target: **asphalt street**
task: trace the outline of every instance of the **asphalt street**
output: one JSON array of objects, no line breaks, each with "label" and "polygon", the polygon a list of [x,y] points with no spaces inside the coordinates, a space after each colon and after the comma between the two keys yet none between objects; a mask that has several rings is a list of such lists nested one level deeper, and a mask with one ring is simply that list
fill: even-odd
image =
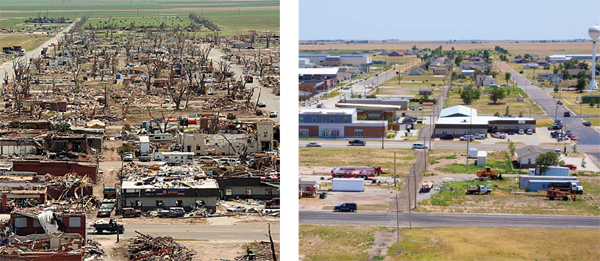
[{"label": "asphalt street", "polygon": [[[58,43],[58,37],[63,35],[74,26],[75,22],[74,22],[60,32],[54,37],[48,40],[42,44],[37,48],[33,50],[29,50],[21,57],[16,58],[19,60],[27,61],[31,58],[37,57],[41,55],[41,52],[44,47],[48,47],[49,45]],[[0,67],[0,79],[4,79],[5,75],[9,74],[9,77],[13,77],[14,71],[12,67],[12,61],[15,59],[3,63]],[[48,48],[48,51],[52,50],[54,48]]]},{"label": "asphalt street", "polygon": [[[600,217],[588,216],[580,216],[532,215],[485,214],[433,213],[413,212],[410,218],[414,227],[492,227],[515,228],[537,228],[560,229],[591,229],[600,230]],[[299,211],[299,224],[304,225],[361,225],[384,226],[396,226],[396,212],[361,212],[358,205],[359,212],[353,213],[342,213],[327,211]],[[400,226],[405,227],[409,227],[409,213],[401,212],[399,214]]]},{"label": "asphalt street", "polygon": [[[525,91],[529,96],[533,100],[539,105],[544,112],[552,118],[562,119],[563,121],[564,128],[572,131],[578,138],[577,143],[581,145],[600,145],[600,134],[591,127],[587,127],[582,124],[582,120],[577,117],[563,117],[564,113],[568,111],[573,115],[577,115],[577,113],[569,110],[566,106],[557,104],[557,100],[553,98],[547,93],[510,67],[503,62],[498,62],[498,65],[506,70],[510,71],[514,81],[518,87]],[[598,148],[597,153],[600,148]]]},{"label": "asphalt street", "polygon": [[[258,102],[263,102],[266,104],[266,108],[259,108],[264,112],[277,111],[278,113],[277,118],[271,118],[279,123],[280,115],[280,97],[272,93],[272,89],[260,85],[258,80],[255,76],[254,83],[246,83],[246,88],[250,89],[255,88],[253,96],[251,101],[257,102],[257,100],[257,99],[261,99]],[[216,67],[216,64],[223,59],[221,59],[225,54],[219,49],[213,48],[209,54],[209,58],[213,60]],[[237,79],[243,75],[244,71],[243,65],[231,64],[231,70],[235,73],[234,77]],[[260,98],[258,97],[260,92]]]},{"label": "asphalt street", "polygon": [[[146,234],[155,235],[168,235],[176,239],[212,240],[221,240],[260,241],[267,240],[268,229],[267,224],[253,225],[205,225],[183,224],[169,224],[167,225],[162,222],[158,222],[155,224],[146,224],[124,223],[125,230],[124,234],[120,235],[120,239],[127,239],[135,237],[137,234],[135,231]],[[274,240],[279,242],[280,236],[280,229],[279,224],[271,224],[271,231]],[[94,232],[89,232],[90,238],[99,237],[116,237],[116,234],[111,235],[105,234],[95,235]]]},{"label": "asphalt street", "polygon": [[[372,87],[382,84],[386,81],[396,76],[396,72],[405,70],[413,67],[419,63],[415,62],[409,62],[411,63],[404,64],[397,67],[396,70],[390,70],[371,77],[365,80],[359,82],[350,87],[347,91],[342,89],[336,90],[341,93],[334,97],[327,99],[321,100],[325,108],[335,108],[335,104],[343,97],[351,97],[352,94],[362,94],[364,95],[369,93],[373,90]],[[316,107],[316,104],[308,107]]]}]

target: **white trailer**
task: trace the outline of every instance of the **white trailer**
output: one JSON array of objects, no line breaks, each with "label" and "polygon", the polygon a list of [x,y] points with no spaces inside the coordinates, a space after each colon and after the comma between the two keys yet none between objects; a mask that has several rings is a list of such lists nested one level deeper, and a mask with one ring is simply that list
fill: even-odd
[{"label": "white trailer", "polygon": [[332,189],[333,191],[348,192],[363,192],[364,190],[364,179],[360,178],[333,178],[332,181]]},{"label": "white trailer", "polygon": [[529,181],[538,180],[538,181],[543,180],[554,180],[573,181],[577,181],[577,177],[573,176],[538,176],[520,175],[519,180],[519,188],[522,189],[527,189],[529,186]]},{"label": "white trailer", "polygon": [[570,174],[570,169],[566,167],[550,166],[545,172],[540,174],[540,172],[539,168],[530,168],[529,171],[529,175],[532,176],[537,176],[535,175],[542,176],[569,176]]},{"label": "white trailer", "polygon": [[476,148],[469,148],[469,153],[468,158],[477,158],[478,154],[478,149]]},{"label": "white trailer", "polygon": [[195,164],[194,159],[194,153],[192,152],[157,152],[153,154],[153,159],[159,161],[163,161],[169,164],[174,165],[191,165]]},{"label": "white trailer", "polygon": [[141,155],[147,155],[150,151],[150,145],[149,136],[139,136],[140,146],[140,151]]}]

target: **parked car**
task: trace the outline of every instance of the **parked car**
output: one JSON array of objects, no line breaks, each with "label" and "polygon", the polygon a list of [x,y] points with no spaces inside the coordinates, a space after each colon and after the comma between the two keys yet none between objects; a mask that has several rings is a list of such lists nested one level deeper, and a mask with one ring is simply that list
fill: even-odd
[{"label": "parked car", "polygon": [[316,142],[310,142],[306,144],[306,147],[321,147],[322,145]]},{"label": "parked car", "polygon": [[270,114],[270,118],[276,118],[278,115],[277,111],[271,111]]},{"label": "parked car", "polygon": [[199,162],[200,164],[211,165],[217,164],[220,162],[215,159],[209,156],[202,156],[199,158]]},{"label": "parked car", "polygon": [[410,115],[406,112],[402,112],[401,116],[404,117],[408,116]]},{"label": "parked car", "polygon": [[452,140],[454,139],[453,135],[449,134],[445,135],[444,134],[441,138],[440,136],[440,140]]},{"label": "parked car", "polygon": [[474,138],[473,137],[469,135],[464,135],[466,136],[462,136],[458,139],[461,141],[474,141]]},{"label": "parked car", "polygon": [[518,132],[519,135],[521,135],[525,134],[525,131],[523,129],[519,129]]},{"label": "parked car", "polygon": [[527,135],[532,135],[533,133],[532,129],[528,128],[527,131]]},{"label": "parked car", "polygon": [[140,217],[141,215],[141,211],[133,208],[123,208],[122,210],[122,214],[123,218],[132,217]]},{"label": "parked car", "polygon": [[236,159],[230,158],[220,158],[219,160],[219,164],[224,165],[236,165],[240,164],[240,161]]},{"label": "parked car", "polygon": [[231,207],[227,208],[227,211],[230,212],[246,212],[247,209],[243,206],[238,205]]},{"label": "parked car", "polygon": [[333,212],[356,212],[357,210],[357,204],[355,203],[344,203],[338,206],[334,206]]},{"label": "parked car", "polygon": [[562,101],[558,101],[557,104],[559,105],[563,105],[563,102]]},{"label": "parked car", "polygon": [[591,122],[587,121],[583,121],[583,125],[586,126],[591,126],[592,125]]},{"label": "parked car", "polygon": [[132,153],[126,153],[123,160],[127,162],[133,161],[134,158]]},{"label": "parked car", "polygon": [[561,165],[562,167],[566,167],[570,169],[571,170],[577,170],[577,166],[576,166],[572,164],[564,164],[566,165]]},{"label": "parked car", "polygon": [[499,132],[494,132],[496,133],[492,133],[491,137],[492,135],[492,137],[501,139],[505,139],[507,135],[505,133]]},{"label": "parked car", "polygon": [[264,102],[259,102],[257,106],[263,108],[261,107],[266,107],[266,103]]},{"label": "parked car", "polygon": [[185,215],[185,210],[181,207],[171,207],[169,210],[167,217],[173,218],[182,217]]},{"label": "parked car", "polygon": [[485,139],[487,136],[487,134],[478,134],[480,133],[476,134],[473,136],[475,140],[476,139]]},{"label": "parked car", "polygon": [[563,116],[566,117],[570,117],[570,115],[571,117],[570,112],[566,111],[568,112],[564,112]]},{"label": "parked car", "polygon": [[141,162],[149,162],[151,161],[151,157],[147,155],[142,155],[144,156],[140,156],[138,157]]},{"label": "parked car", "polygon": [[358,140],[358,139],[356,140],[350,140],[349,143],[350,146],[366,146],[366,141]]},{"label": "parked car", "polygon": [[548,127],[548,130],[557,130],[562,129],[562,126],[557,125],[553,125],[553,126]]},{"label": "parked car", "polygon": [[555,122],[557,125],[562,125],[562,120],[558,119],[556,119]]},{"label": "parked car", "polygon": [[412,149],[428,149],[428,146],[420,143],[416,143],[412,144]]}]

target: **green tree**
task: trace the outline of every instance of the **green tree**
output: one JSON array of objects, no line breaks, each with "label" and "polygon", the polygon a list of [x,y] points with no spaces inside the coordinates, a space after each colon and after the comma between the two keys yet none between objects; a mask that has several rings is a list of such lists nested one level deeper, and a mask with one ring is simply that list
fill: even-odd
[{"label": "green tree", "polygon": [[544,173],[548,170],[550,166],[556,166],[560,164],[559,154],[553,151],[550,151],[545,153],[541,153],[536,159],[535,163],[538,167],[540,171],[539,172],[540,175]]},{"label": "green tree", "polygon": [[498,101],[504,99],[506,96],[506,94],[503,89],[502,89],[498,87],[494,87],[489,90],[489,99],[494,103],[492,104],[497,104]]},{"label": "green tree", "polygon": [[577,153],[577,146],[575,143],[573,146],[573,153]]},{"label": "green tree", "polygon": [[516,147],[514,143],[515,142],[510,141],[512,142],[509,142],[508,146],[508,150],[509,150],[511,156],[514,156],[515,155]]},{"label": "green tree", "polygon": [[457,54],[457,58],[456,56],[454,63],[455,61],[456,66],[460,66],[460,64],[463,60],[463,57],[460,53],[458,56]]},{"label": "green tree", "polygon": [[584,91],[587,85],[587,79],[584,77],[580,77],[582,78],[578,78],[577,81],[576,89],[581,93]]},{"label": "green tree", "polygon": [[506,116],[509,115],[509,106],[507,106],[505,110],[505,114]]},{"label": "green tree", "polygon": [[461,99],[463,100],[464,104],[470,104],[475,100],[479,99],[481,94],[479,90],[472,87],[465,87],[462,91],[460,95]]},{"label": "green tree", "polygon": [[560,90],[561,89],[557,86],[559,85],[555,85],[554,90],[555,93],[558,93]]},{"label": "green tree", "polygon": [[507,83],[507,85],[509,84],[509,80],[511,79],[512,74],[510,72],[506,72],[505,75],[505,79]]},{"label": "green tree", "polygon": [[595,105],[595,99],[590,99],[589,105],[590,107],[594,107]]},{"label": "green tree", "polygon": [[584,170],[586,167],[586,163],[585,158],[583,158],[581,164],[581,166]]},{"label": "green tree", "polygon": [[523,111],[520,111],[519,116],[521,119],[523,116]]}]

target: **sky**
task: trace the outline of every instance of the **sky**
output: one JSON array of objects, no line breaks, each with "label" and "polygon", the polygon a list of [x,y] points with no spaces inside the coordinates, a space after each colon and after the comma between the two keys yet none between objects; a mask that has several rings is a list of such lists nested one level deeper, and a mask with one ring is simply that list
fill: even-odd
[{"label": "sky", "polygon": [[387,39],[414,40],[542,40],[588,39],[587,29],[595,23],[600,25],[600,0],[437,0],[299,0],[300,19],[299,23],[300,40],[335,39],[344,39],[383,40]]}]

